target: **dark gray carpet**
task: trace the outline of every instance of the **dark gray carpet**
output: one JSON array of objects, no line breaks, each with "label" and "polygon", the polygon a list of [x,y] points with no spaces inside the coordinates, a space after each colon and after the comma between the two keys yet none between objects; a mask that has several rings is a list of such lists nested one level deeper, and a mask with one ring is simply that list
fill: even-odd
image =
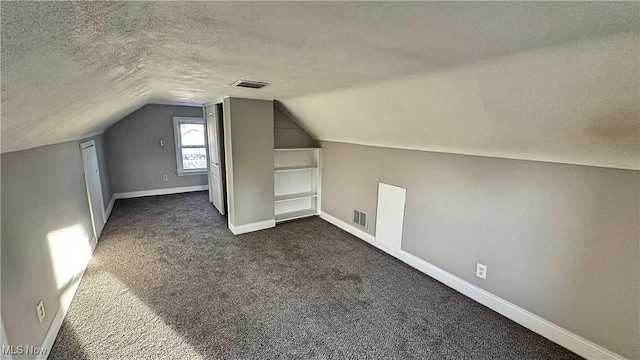
[{"label": "dark gray carpet", "polygon": [[122,200],[118,200],[51,352],[50,359],[217,358],[372,358],[474,359],[575,359],[579,357],[456,292],[319,218],[306,219],[282,224],[273,229],[233,237],[224,220],[208,202],[206,192]]}]

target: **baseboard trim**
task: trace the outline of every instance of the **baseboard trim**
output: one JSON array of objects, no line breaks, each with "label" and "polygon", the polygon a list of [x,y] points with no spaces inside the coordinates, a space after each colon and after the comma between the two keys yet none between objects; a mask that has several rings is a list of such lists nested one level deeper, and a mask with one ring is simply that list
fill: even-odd
[{"label": "baseboard trim", "polygon": [[[48,349],[43,354],[39,354],[36,359],[39,360],[46,360],[55,341],[64,319],[68,311],[79,285],[89,263],[87,262],[78,276],[73,279],[68,289],[62,297],[62,302],[48,330],[41,348]],[[97,243],[97,239],[93,236],[90,242],[90,246],[92,255]],[[89,259],[90,262],[91,257]]]},{"label": "baseboard trim", "polygon": [[358,228],[335,217],[326,213],[327,212],[321,212],[319,217],[357,237],[363,240],[371,245],[388,254],[397,258],[399,258],[399,253],[395,251],[389,249],[381,245],[375,241],[375,237]]},{"label": "baseboard trim", "polygon": [[330,223],[342,229],[381,250],[397,258],[412,267],[437,280],[453,289],[495,311],[517,323],[560,345],[587,359],[601,359],[624,360],[625,358],[571,332],[522,308],[480,288],[414,255],[402,250],[398,253],[386,249],[375,242],[375,237],[325,212],[321,212],[320,217]]},{"label": "baseboard trim", "polygon": [[429,263],[401,249],[399,259],[411,266],[470,298],[482,304],[521,325],[566,348],[587,359],[615,359],[620,360],[624,358],[549,321],[472,284]]},{"label": "baseboard trim", "polygon": [[105,220],[104,218],[105,223],[107,222],[110,216],[114,206],[116,198],[115,194],[113,194],[111,198],[107,208],[105,212]]},{"label": "baseboard trim", "polygon": [[[97,238],[95,236],[93,236],[89,243],[90,245],[92,255],[97,245]],[[86,263],[85,267],[85,269],[87,265]]]},{"label": "baseboard trim", "polygon": [[229,228],[234,235],[236,235],[275,227],[275,219],[271,219],[265,221],[257,222],[243,225],[235,226],[229,222],[228,225]]},{"label": "baseboard trim", "polygon": [[354,226],[343,221],[323,211],[321,211],[319,216],[324,220],[334,225],[355,236],[375,246],[375,237],[369,234],[364,231],[359,229]]},{"label": "baseboard trim", "polygon": [[197,185],[195,186],[181,187],[173,188],[169,188],[149,190],[127,192],[117,193],[114,194],[114,199],[122,199],[142,197],[149,196],[164,195],[181,193],[199,191],[208,190],[208,185]]}]

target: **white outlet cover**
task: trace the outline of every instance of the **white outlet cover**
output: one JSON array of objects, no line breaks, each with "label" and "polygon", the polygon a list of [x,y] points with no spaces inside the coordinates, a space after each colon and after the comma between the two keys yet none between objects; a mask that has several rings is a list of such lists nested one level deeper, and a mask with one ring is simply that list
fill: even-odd
[{"label": "white outlet cover", "polygon": [[38,318],[39,323],[42,323],[46,315],[43,302],[41,299],[36,306],[36,310]]},{"label": "white outlet cover", "polygon": [[479,263],[477,263],[476,276],[483,279],[486,279],[487,271],[487,266]]}]

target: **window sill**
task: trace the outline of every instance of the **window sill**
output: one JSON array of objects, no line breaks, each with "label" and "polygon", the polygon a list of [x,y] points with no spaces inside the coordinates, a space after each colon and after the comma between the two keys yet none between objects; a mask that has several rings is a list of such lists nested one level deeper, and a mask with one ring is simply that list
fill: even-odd
[{"label": "window sill", "polygon": [[205,175],[207,174],[207,170],[198,170],[196,171],[190,171],[176,172],[177,176],[184,176],[201,175]]}]

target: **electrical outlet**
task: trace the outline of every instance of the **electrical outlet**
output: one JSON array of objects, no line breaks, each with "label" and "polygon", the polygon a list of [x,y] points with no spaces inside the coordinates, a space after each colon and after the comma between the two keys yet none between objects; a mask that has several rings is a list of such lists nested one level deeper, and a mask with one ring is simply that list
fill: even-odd
[{"label": "electrical outlet", "polygon": [[42,300],[40,300],[36,306],[36,310],[38,318],[39,323],[42,323],[46,315],[44,305]]},{"label": "electrical outlet", "polygon": [[487,271],[487,266],[479,263],[477,263],[476,276],[483,279],[486,279]]},{"label": "electrical outlet", "polygon": [[163,175],[162,177],[163,181],[168,181],[168,175]]}]

